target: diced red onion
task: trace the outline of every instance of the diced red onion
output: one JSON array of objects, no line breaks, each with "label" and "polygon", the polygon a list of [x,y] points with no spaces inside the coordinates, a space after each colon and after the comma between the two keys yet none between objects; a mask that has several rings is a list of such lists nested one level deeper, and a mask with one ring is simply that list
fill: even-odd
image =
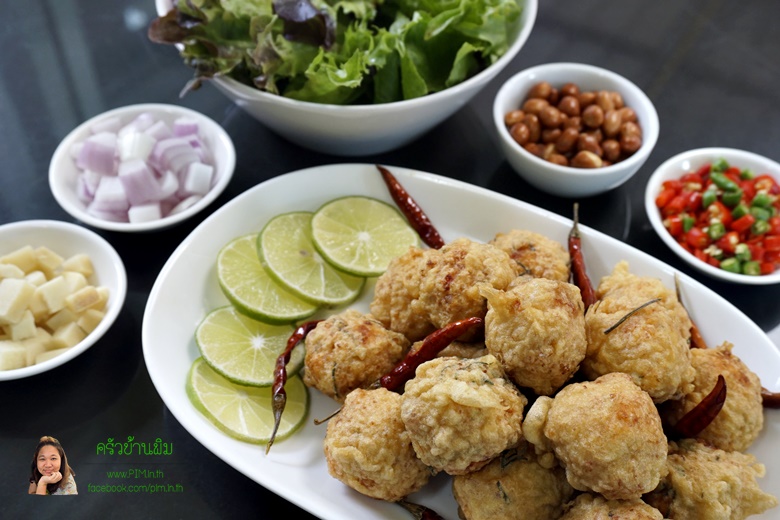
[{"label": "diced red onion", "polygon": [[76,162],[78,167],[85,170],[90,170],[105,175],[116,175],[116,170],[115,163],[117,135],[109,132],[103,132],[92,135],[85,140],[81,148]]},{"label": "diced red onion", "polygon": [[141,223],[161,219],[162,215],[161,207],[159,202],[154,202],[152,203],[142,204],[131,206],[128,212],[128,218],[130,223]]},{"label": "diced red onion", "polygon": [[92,126],[90,130],[94,134],[105,132],[116,133],[118,132],[121,126],[121,121],[119,117],[111,117],[99,122]]},{"label": "diced red onion", "polygon": [[175,120],[173,124],[173,135],[179,137],[194,135],[198,135],[199,129],[197,121],[193,118],[184,116],[186,117],[180,117]]},{"label": "diced red onion", "polygon": [[180,196],[195,195],[205,195],[211,187],[212,178],[214,170],[212,166],[197,162],[191,163],[183,175],[182,181],[178,192]]},{"label": "diced red onion", "polygon": [[160,186],[158,181],[146,163],[146,162],[140,159],[133,159],[121,162],[118,169],[118,177],[124,190],[126,198],[131,206],[159,200],[160,198]]}]

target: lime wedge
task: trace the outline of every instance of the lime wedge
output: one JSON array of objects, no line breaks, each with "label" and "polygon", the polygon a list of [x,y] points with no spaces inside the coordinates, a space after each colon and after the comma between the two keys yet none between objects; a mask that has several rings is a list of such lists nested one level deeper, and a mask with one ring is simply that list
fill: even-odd
[{"label": "lime wedge", "polygon": [[[286,349],[288,339],[295,329],[292,325],[274,325],[253,319],[240,313],[232,306],[225,306],[210,312],[197,327],[195,335],[196,342],[203,358],[213,369],[228,379],[238,384],[257,386],[269,386],[273,384],[273,373],[276,360]],[[297,373],[303,365],[304,348],[295,348],[291,354],[287,369],[289,375]]]},{"label": "lime wedge", "polygon": [[234,239],[221,249],[217,259],[217,275],[220,287],[225,295],[238,311],[250,317],[276,324],[283,323],[290,323],[309,317],[317,311],[317,306],[310,302],[304,301],[288,291],[271,277],[263,267],[258,259],[256,246],[257,234],[251,234]]},{"label": "lime wedge", "polygon": [[313,245],[311,235],[311,212],[292,212],[279,215],[271,219],[259,234],[257,241],[257,252],[260,261],[270,275],[295,295],[314,304],[336,306],[352,302],[358,297],[365,283],[365,279],[340,272],[323,259]]},{"label": "lime wedge", "polygon": [[419,246],[419,236],[396,208],[380,200],[361,196],[349,196],[334,200],[324,205],[314,213],[312,220],[312,239],[317,250],[327,261],[341,270],[357,276],[372,277],[383,273],[392,259],[406,253],[410,246]]},{"label": "lime wedge", "polygon": [[[194,361],[189,373],[186,385],[187,394],[192,404],[218,428],[234,438],[251,443],[264,444],[269,441],[274,425],[274,418],[272,410],[272,387],[256,387],[237,385],[226,379],[212,369],[201,357]],[[296,431],[304,422],[308,414],[309,402],[308,390],[298,375],[288,378],[286,383],[287,403],[275,440],[284,439]]]}]

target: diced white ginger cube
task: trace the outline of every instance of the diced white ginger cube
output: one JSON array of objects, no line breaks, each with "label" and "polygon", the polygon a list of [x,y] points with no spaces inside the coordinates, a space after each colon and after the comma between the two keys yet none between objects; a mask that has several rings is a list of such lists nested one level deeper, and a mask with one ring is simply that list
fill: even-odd
[{"label": "diced white ginger cube", "polygon": [[22,318],[24,313],[28,308],[30,301],[33,297],[36,287],[23,279],[5,278],[0,281],[0,323],[11,324],[19,322]]},{"label": "diced white ginger cube", "polygon": [[89,283],[86,277],[83,273],[76,271],[63,271],[61,275],[65,281],[68,289],[68,293],[73,293],[89,285]]},{"label": "diced white ginger cube", "polygon": [[79,317],[78,314],[67,308],[64,308],[59,311],[50,315],[43,324],[51,331],[55,331],[77,321]]},{"label": "diced white ginger cube", "polygon": [[100,180],[93,199],[87,208],[98,211],[126,211],[130,206],[122,181],[117,176],[103,176]]},{"label": "diced white ginger cube", "polygon": [[5,278],[11,278],[20,279],[25,278],[25,272],[15,264],[5,263],[0,263],[0,279]]},{"label": "diced white ginger cube", "polygon": [[65,307],[65,298],[70,294],[68,286],[63,276],[60,275],[53,278],[42,285],[34,289],[41,297],[47,308],[50,313],[55,313]]},{"label": "diced white ginger cube", "polygon": [[66,297],[66,307],[77,314],[82,312],[100,303],[100,296],[97,290],[94,286],[88,285],[72,293]]},{"label": "diced white ginger cube", "polygon": [[148,128],[143,131],[152,137],[157,141],[169,138],[173,136],[172,130],[168,124],[161,120],[159,120]]},{"label": "diced white ginger cube", "polygon": [[110,291],[108,287],[102,286],[97,286],[97,290],[100,297],[100,302],[92,308],[97,310],[101,310],[105,309],[109,299],[110,295]]},{"label": "diced white ginger cube", "polygon": [[199,195],[192,195],[182,200],[178,203],[169,211],[168,215],[173,215],[184,211],[188,209],[194,205],[203,198]]},{"label": "diced white ginger cube", "polygon": [[8,326],[11,339],[14,341],[19,341],[34,337],[36,329],[36,324],[33,313],[28,309],[23,312],[22,318],[19,321]]},{"label": "diced white ginger cube", "polygon": [[115,133],[103,131],[89,136],[83,143],[76,161],[76,165],[82,170],[90,170],[105,176],[108,175],[115,175],[116,171],[115,157],[116,155],[117,135]]},{"label": "diced white ginger cube", "polygon": [[48,278],[44,272],[39,270],[36,270],[31,272],[24,276],[24,277],[28,282],[37,287],[48,281]]},{"label": "diced white ginger cube", "polygon": [[[140,131],[132,131],[119,136],[118,141],[119,157],[121,161],[126,161],[138,159],[143,161],[147,160],[157,140],[147,133]],[[121,163],[120,165],[120,173],[121,171]]]},{"label": "diced white ginger cube", "polygon": [[72,271],[80,273],[86,277],[87,279],[93,275],[94,269],[92,262],[88,254],[82,253],[78,253],[68,258],[63,262],[62,267],[63,271]]},{"label": "diced white ginger cube", "polygon": [[41,353],[36,356],[35,363],[38,364],[58,356],[70,349],[68,348],[59,348],[57,349],[51,350]]},{"label": "diced white ginger cube", "polygon": [[15,342],[5,340],[7,341],[0,341],[0,370],[11,370],[23,368],[27,365],[25,348],[19,345]]},{"label": "diced white ginger cube", "polygon": [[88,309],[81,314],[82,315],[78,318],[77,323],[82,330],[87,334],[91,333],[99,324],[105,316],[105,312],[95,309]]},{"label": "diced white ginger cube", "polygon": [[48,307],[43,299],[42,295],[39,291],[35,290],[28,304],[27,309],[31,311],[37,324],[41,323],[50,316],[50,313]]},{"label": "diced white ginger cube", "polygon": [[20,345],[23,346],[26,352],[26,362],[28,366],[32,365],[36,363],[36,357],[40,354],[50,349],[51,345],[51,334],[43,328],[38,327],[34,336],[28,339],[19,342]]},{"label": "diced white ginger cube", "polygon": [[86,334],[75,321],[55,330],[52,335],[52,345],[56,348],[70,348],[82,341],[86,336]]},{"label": "diced white ginger cube", "polygon": [[118,177],[122,184],[127,200],[131,206],[159,200],[160,196],[160,187],[159,182],[154,174],[145,161],[138,159],[133,159],[120,163]]},{"label": "diced white ginger cube", "polygon": [[189,165],[184,176],[179,192],[181,196],[196,195],[204,195],[210,190],[214,171],[213,167],[203,163],[197,162]]},{"label": "diced white ginger cube", "polygon": [[38,268],[36,255],[32,246],[27,245],[13,251],[0,257],[0,263],[11,264],[15,265],[21,269],[25,273],[27,273]]},{"label": "diced white ginger cube", "polygon": [[38,267],[46,274],[48,278],[51,278],[60,267],[63,261],[63,257],[44,246],[41,246],[35,249],[35,253],[37,258]]}]

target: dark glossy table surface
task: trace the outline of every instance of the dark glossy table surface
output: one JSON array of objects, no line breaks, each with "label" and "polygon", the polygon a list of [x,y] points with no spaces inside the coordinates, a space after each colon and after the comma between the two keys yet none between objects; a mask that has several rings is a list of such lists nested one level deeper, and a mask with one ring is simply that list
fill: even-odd
[{"label": "dark glossy table surface", "polygon": [[[309,152],[275,136],[209,85],[180,99],[179,91],[191,75],[173,48],[150,43],[145,32],[154,14],[153,0],[98,1],[94,0],[0,0],[0,224],[29,219],[74,220],[55,203],[47,185],[48,162],[60,139],[85,119],[111,108],[143,102],[175,103],[201,111],[221,123],[234,140],[238,155],[236,176],[221,197],[199,217],[166,231],[138,235],[99,231],[122,255],[130,282],[125,308],[109,333],[87,352],[55,370],[25,379],[0,382],[0,518],[246,518],[305,517],[309,514],[270,493],[215,457],[188,434],[164,406],[146,372],[140,333],[146,299],[161,267],[178,244],[211,212],[252,186],[282,173],[323,164],[358,161],[409,167],[460,179],[569,216],[572,201],[543,194],[519,179],[501,157],[491,119],[491,102],[502,81],[523,68],[552,61],[577,61],[609,68],[629,78],[646,91],[660,114],[661,133],[656,147],[637,175],[615,191],[580,201],[587,210],[587,224],[654,255],[698,279],[742,309],[767,332],[780,324],[780,286],[736,286],[718,282],[690,270],[653,233],[643,208],[643,191],[648,176],[666,158],[693,147],[720,146],[742,148],[780,161],[780,1],[766,0],[746,2],[664,0],[660,1],[542,0],[535,26],[525,47],[511,65],[464,109],[412,144],[383,155],[352,159]],[[180,485],[181,492],[146,495],[88,492],[87,485],[116,485],[105,472],[128,469],[125,461],[95,457],[96,444],[129,436],[149,443],[158,438],[174,445],[174,452],[158,467],[141,464],[137,467],[164,470],[163,484]],[[38,437],[52,434],[61,440],[78,475],[80,498],[65,507],[26,497],[29,466]]]}]

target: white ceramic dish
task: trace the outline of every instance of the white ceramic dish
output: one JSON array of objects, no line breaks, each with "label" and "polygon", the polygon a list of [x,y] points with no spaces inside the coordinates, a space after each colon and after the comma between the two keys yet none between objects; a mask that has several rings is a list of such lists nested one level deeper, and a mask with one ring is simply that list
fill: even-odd
[{"label": "white ceramic dish", "polygon": [[[522,0],[521,28],[515,40],[505,54],[489,67],[462,83],[430,95],[409,100],[384,104],[345,106],[303,102],[264,92],[225,77],[210,80],[219,90],[244,110],[273,131],[292,142],[309,149],[324,153],[345,156],[364,156],[381,153],[403,146],[430,130],[456,112],[467,103],[508,65],[526,43],[535,22],[539,0]],[[161,16],[168,12],[173,4],[173,0],[156,0],[157,13]]]},{"label": "white ceramic dish", "polygon": [[[647,160],[657,141],[659,133],[659,122],[657,113],[652,102],[640,88],[628,79],[612,71],[586,64],[564,62],[543,64],[520,71],[505,82],[496,95],[493,106],[493,118],[500,145],[508,162],[521,177],[540,190],[563,197],[584,197],[596,195],[617,187],[629,180]],[[614,90],[621,94],[627,106],[635,110],[643,135],[642,146],[630,157],[606,167],[587,169],[554,164],[527,151],[513,139],[504,122],[505,115],[512,110],[520,108],[532,86],[541,81],[546,81],[557,87],[573,81],[583,91]]]},{"label": "white ceramic dish", "polygon": [[[175,105],[153,103],[132,105],[116,108],[98,115],[82,123],[68,134],[57,147],[51,159],[49,171],[49,183],[53,196],[65,211],[75,218],[95,228],[125,232],[143,232],[163,229],[179,223],[191,217],[211,204],[226,188],[234,173],[236,158],[235,148],[231,139],[225,130],[212,119],[199,112],[183,107]],[[196,120],[205,142],[211,151],[214,162],[216,178],[211,188],[198,202],[184,210],[157,220],[135,223],[115,222],[96,217],[87,212],[85,204],[78,198],[76,189],[78,169],[71,155],[72,147],[90,135],[93,127],[114,117],[119,117],[126,125],[135,117],[146,112],[153,114],[156,120],[162,120],[171,125],[176,118],[185,116]]]},{"label": "white ceramic dish", "polygon": [[27,245],[34,247],[45,246],[64,258],[81,253],[89,255],[95,271],[93,277],[89,281],[94,285],[106,286],[109,290],[109,298],[106,314],[97,327],[83,340],[65,352],[44,362],[15,370],[0,371],[0,381],[24,378],[45,372],[63,364],[79,355],[95,344],[110,328],[118,316],[124,304],[127,290],[127,278],[124,264],[115,249],[104,239],[94,232],[76,224],[52,220],[30,220],[0,225],[0,257]]},{"label": "white ceramic dish", "polygon": [[713,147],[690,150],[673,156],[660,165],[649,178],[645,191],[645,208],[649,219],[653,227],[665,244],[689,265],[710,276],[728,282],[750,285],[766,285],[780,283],[780,270],[768,275],[752,276],[729,272],[703,262],[680,246],[664,226],[662,217],[655,203],[655,199],[660,192],[664,180],[678,179],[684,174],[721,158],[725,159],[732,165],[743,169],[750,168],[756,174],[767,173],[780,180],[780,164],[765,157],[751,152],[729,148]]},{"label": "white ceramic dish", "polygon": [[[259,230],[275,214],[296,210],[313,210],[334,197],[356,194],[368,195],[393,203],[374,164],[334,164],[281,175],[246,191],[211,215],[182,242],[161,270],[149,296],[142,327],[143,355],[153,383],[172,414],[197,440],[225,462],[263,486],[321,518],[335,520],[350,518],[408,520],[409,516],[399,506],[363,497],[329,476],[321,448],[326,425],[314,426],[313,418],[324,418],[338,407],[332,400],[313,390],[311,413],[305,425],[293,436],[275,444],[268,457],[263,448],[230,439],[207,421],[190,403],[184,390],[187,372],[199,353],[193,337],[197,324],[211,309],[226,303],[216,281],[215,260],[219,249],[233,237]],[[507,223],[517,223],[565,243],[572,221],[503,195],[448,178],[408,169],[389,168],[426,212],[447,242],[464,235],[484,242],[500,231],[508,231]],[[709,343],[715,345],[726,339],[736,344],[734,351],[760,376],[767,389],[780,391],[780,353],[762,330],[735,307],[692,278],[680,275],[685,302]],[[657,276],[673,288],[675,270],[648,255],[583,225],[581,231],[590,275],[596,280],[611,271],[617,260],[626,259],[636,274]],[[774,447],[780,435],[780,411],[767,411],[766,428],[751,451],[768,467],[767,476],[759,482],[764,490],[780,496],[780,455]],[[448,478],[441,474],[412,499],[431,507],[448,520],[459,518]],[[371,289],[353,306],[367,313]]]}]

